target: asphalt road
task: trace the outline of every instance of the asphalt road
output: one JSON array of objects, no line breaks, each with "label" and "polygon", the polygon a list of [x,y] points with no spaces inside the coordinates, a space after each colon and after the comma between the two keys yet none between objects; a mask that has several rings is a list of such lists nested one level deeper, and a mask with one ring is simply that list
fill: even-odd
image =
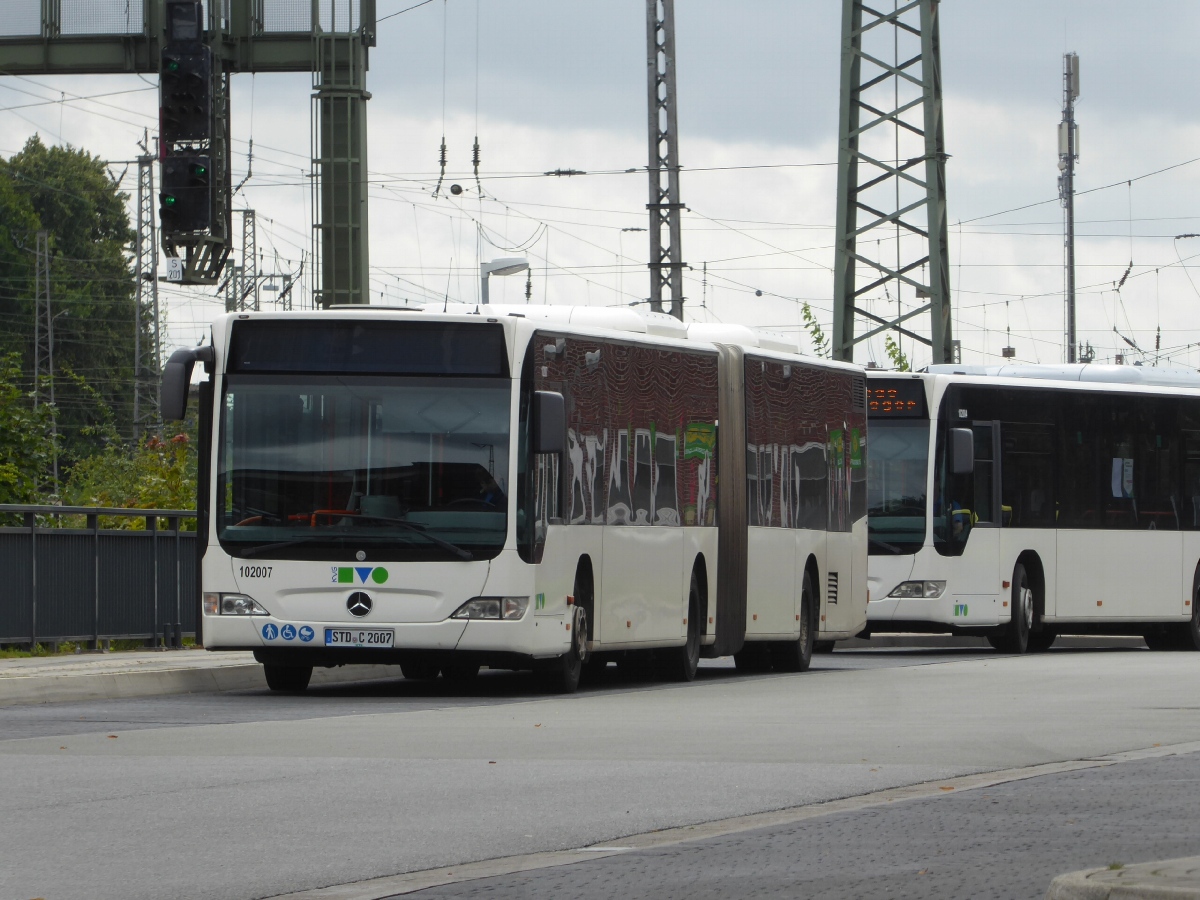
[{"label": "asphalt road", "polygon": [[[1200,702],[1194,698],[1200,656],[1132,650],[1064,651],[1017,659],[990,653],[886,650],[818,656],[814,671],[800,675],[737,676],[726,666],[706,666],[694,685],[665,685],[612,678],[571,698],[542,697],[524,675],[485,675],[470,691],[396,681],[355,688],[328,688],[295,698],[249,693],[0,709],[0,898],[127,898],[178,896],[243,900],[497,857],[579,847],[632,834],[808,804],[975,773],[1200,740]],[[789,876],[782,863],[766,870],[781,887]],[[970,835],[967,815],[953,831]]]},{"label": "asphalt road", "polygon": [[1054,876],[1070,871],[1193,855],[1200,849],[1200,819],[1193,813],[1200,801],[1200,755],[1188,754],[1030,779],[942,797],[898,803],[648,851],[624,853],[594,861],[427,889],[415,895],[423,900],[609,900],[729,900],[735,898],[830,900],[1041,900]]}]

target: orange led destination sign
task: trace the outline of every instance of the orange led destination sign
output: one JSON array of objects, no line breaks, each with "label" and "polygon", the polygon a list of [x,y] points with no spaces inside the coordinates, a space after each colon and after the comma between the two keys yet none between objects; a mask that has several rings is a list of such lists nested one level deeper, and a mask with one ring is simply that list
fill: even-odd
[{"label": "orange led destination sign", "polygon": [[924,417],[926,413],[924,387],[922,382],[914,379],[893,380],[870,379],[867,387],[868,415],[879,418]]}]

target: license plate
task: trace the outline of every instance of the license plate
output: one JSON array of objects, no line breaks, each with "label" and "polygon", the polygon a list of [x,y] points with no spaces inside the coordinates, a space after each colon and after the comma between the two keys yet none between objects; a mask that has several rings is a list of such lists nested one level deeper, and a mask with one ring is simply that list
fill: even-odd
[{"label": "license plate", "polygon": [[389,648],[393,647],[394,641],[394,630],[378,630],[325,628],[325,646],[343,646]]}]

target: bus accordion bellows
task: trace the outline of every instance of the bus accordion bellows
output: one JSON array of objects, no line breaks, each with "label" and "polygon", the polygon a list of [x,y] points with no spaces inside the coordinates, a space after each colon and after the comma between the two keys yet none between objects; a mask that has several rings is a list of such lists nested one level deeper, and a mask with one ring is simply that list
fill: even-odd
[{"label": "bus accordion bellows", "polygon": [[975,367],[959,365],[932,366],[920,373],[869,373],[868,404],[872,449],[868,473],[870,603],[867,634],[916,632],[984,636],[997,649],[1017,653],[1048,649],[1059,634],[1141,635],[1151,649],[1200,649],[1200,377],[1190,371],[1093,365]]},{"label": "bus accordion bellows", "polygon": [[315,667],[360,663],[397,663],[407,678],[471,679],[481,668],[534,669],[554,690],[574,691],[585,668],[613,660],[652,661],[668,677],[691,681],[701,656],[734,655],[739,669],[807,669],[814,644],[851,637],[866,625],[866,413],[864,372],[856,367],[804,358],[745,328],[692,325],[624,310],[485,306],[468,314],[374,309],[228,315],[216,320],[211,346],[175,352],[163,375],[164,417],[182,417],[194,365],[202,363],[209,377],[200,384],[201,479],[198,511],[203,643],[210,650],[253,650],[274,690],[304,690]]}]

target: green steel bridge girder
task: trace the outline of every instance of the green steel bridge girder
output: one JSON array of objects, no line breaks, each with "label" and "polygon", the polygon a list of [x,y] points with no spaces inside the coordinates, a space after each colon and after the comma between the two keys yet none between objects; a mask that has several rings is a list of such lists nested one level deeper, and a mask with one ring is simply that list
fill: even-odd
[{"label": "green steel bridge girder", "polygon": [[[313,72],[313,103],[314,239],[314,263],[318,273],[317,299],[322,304],[368,302],[367,181],[366,148],[368,94],[365,89],[369,47],[375,46],[375,0],[358,0],[359,27],[352,31],[325,32],[320,26],[321,0],[312,0],[313,30],[304,32],[268,32],[262,26],[264,0],[228,0],[229,19],[214,24],[215,4],[210,2],[208,41],[214,55],[214,68],[228,74],[287,72]],[[158,74],[165,37],[165,0],[141,0],[143,32],[132,34],[61,34],[59,0],[42,0],[42,35],[0,36],[0,75]],[[227,229],[214,221],[214,234],[189,237],[173,245],[173,253],[185,249],[190,283],[211,284],[229,250]],[[227,122],[216,121],[214,132],[227,134]],[[217,107],[228,117],[227,99]],[[231,208],[227,196],[217,211]]]}]

